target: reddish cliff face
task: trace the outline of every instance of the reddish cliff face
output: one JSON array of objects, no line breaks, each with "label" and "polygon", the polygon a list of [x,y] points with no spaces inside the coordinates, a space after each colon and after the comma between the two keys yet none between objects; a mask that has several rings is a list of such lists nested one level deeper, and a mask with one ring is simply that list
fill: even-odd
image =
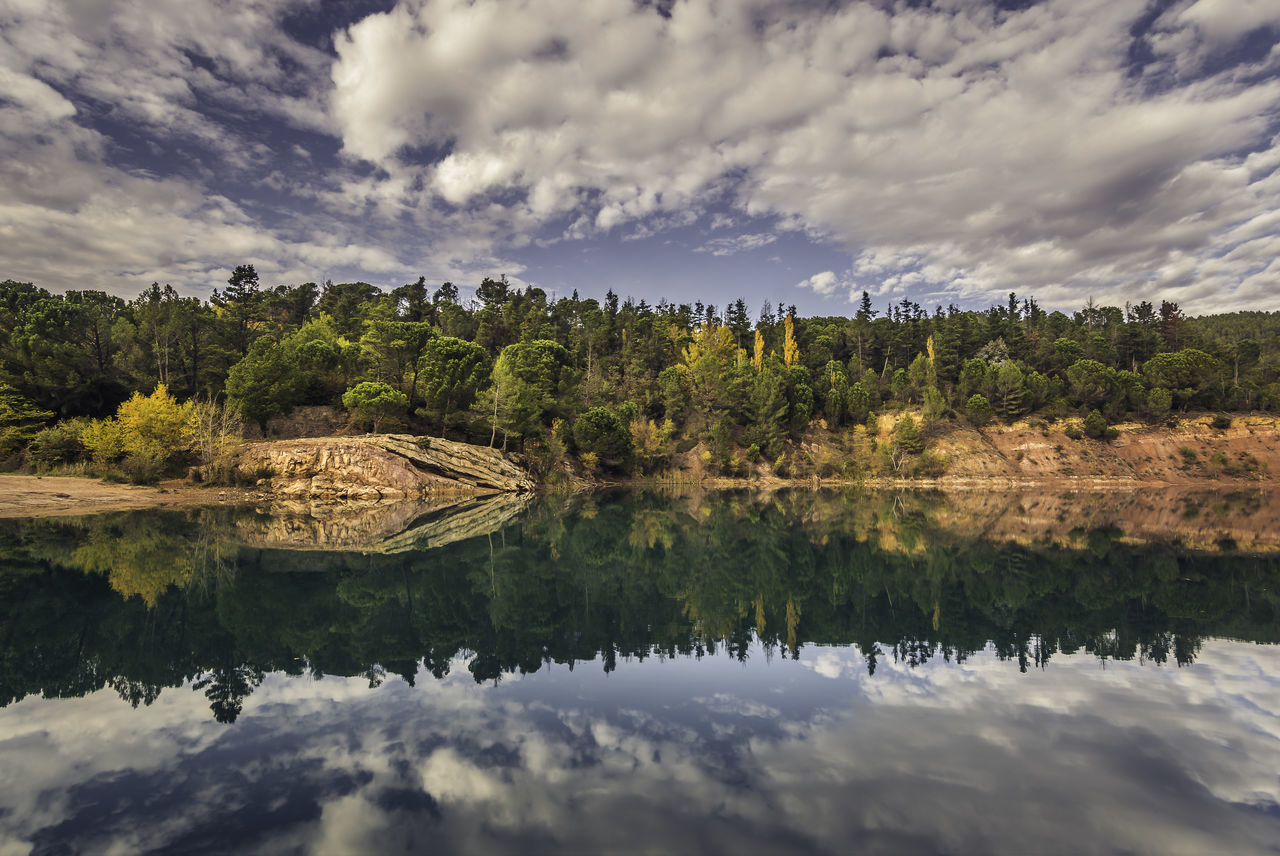
[{"label": "reddish cliff face", "polygon": [[957,426],[936,440],[934,448],[951,459],[942,481],[961,481],[997,478],[1032,482],[1119,481],[1194,485],[1237,484],[1280,481],[1280,420],[1273,416],[1253,415],[1234,417],[1229,428],[1215,429],[1209,416],[1180,420],[1174,426],[1117,425],[1118,436],[1112,440],[1073,439],[1066,434],[1072,422],[1034,424],[1026,421],[978,430]]}]

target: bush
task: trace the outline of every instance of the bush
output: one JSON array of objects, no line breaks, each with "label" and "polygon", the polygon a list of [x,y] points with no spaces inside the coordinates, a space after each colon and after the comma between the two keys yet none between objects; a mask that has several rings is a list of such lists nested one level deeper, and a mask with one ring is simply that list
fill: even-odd
[{"label": "bush", "polygon": [[114,463],[124,456],[125,452],[123,433],[120,423],[114,419],[92,420],[81,430],[80,441],[94,463],[102,465]]},{"label": "bush", "polygon": [[134,484],[155,484],[163,474],[165,469],[165,456],[152,454],[143,451],[129,453],[121,464],[121,469],[128,480]]},{"label": "bush", "polygon": [[1064,429],[1064,434],[1070,439],[1078,441],[1083,438],[1084,434],[1078,426],[1071,424]]},{"label": "bush", "polygon": [[974,394],[966,401],[965,410],[966,418],[974,425],[980,427],[990,422],[993,417],[994,412],[986,397],[981,394]]},{"label": "bush", "polygon": [[1084,434],[1092,438],[1099,439],[1104,438],[1108,436],[1108,424],[1106,419],[1099,410],[1094,409],[1085,417],[1083,425]]},{"label": "bush", "polygon": [[27,460],[38,470],[45,470],[75,462],[85,454],[85,448],[81,441],[81,433],[90,421],[86,419],[71,419],[45,428],[36,433],[27,449]]},{"label": "bush", "polygon": [[630,460],[633,448],[631,435],[617,414],[605,407],[594,407],[579,416],[574,424],[573,431],[575,443],[581,452],[594,454],[602,467],[620,469]]},{"label": "bush", "polygon": [[1211,425],[1214,429],[1224,430],[1230,428],[1232,424],[1231,418],[1222,414],[1218,414],[1213,417]]},{"label": "bush", "polygon": [[165,385],[160,384],[149,397],[136,392],[129,400],[120,405],[116,415],[125,454],[140,460],[153,461],[162,468],[189,448],[191,443],[191,432],[189,427],[190,403],[179,405],[176,399],[169,394]]}]

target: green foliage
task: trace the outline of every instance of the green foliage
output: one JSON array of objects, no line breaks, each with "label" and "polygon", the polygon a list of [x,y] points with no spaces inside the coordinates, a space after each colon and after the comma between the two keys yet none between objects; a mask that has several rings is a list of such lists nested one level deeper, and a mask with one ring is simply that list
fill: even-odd
[{"label": "green foliage", "polygon": [[265,433],[266,423],[271,417],[288,412],[300,401],[305,385],[305,377],[301,374],[297,351],[288,345],[262,338],[253,342],[244,358],[233,366],[227,378],[226,389],[228,395],[239,404],[245,417],[258,423]]},{"label": "green foliage", "polygon": [[[1089,304],[1076,313],[1044,312],[1033,299],[1011,300],[986,310],[933,312],[907,299],[879,314],[864,302],[854,317],[799,318],[787,307],[765,307],[753,331],[745,301],[731,301],[723,313],[712,306],[572,296],[552,300],[538,288],[517,288],[500,276],[480,282],[477,301],[462,303],[452,283],[433,289],[421,278],[386,293],[364,282],[263,286],[252,265],[239,264],[208,303],[155,282],[130,301],[92,290],[54,294],[31,283],[0,281],[0,383],[48,418],[108,417],[133,393],[164,385],[179,400],[232,400],[259,426],[299,405],[331,405],[360,382],[384,382],[407,396],[412,431],[463,429],[474,440],[482,424],[531,453],[546,453],[549,427],[556,418],[570,426],[591,407],[607,407],[650,441],[671,426],[657,453],[639,458],[649,468],[675,448],[687,450],[724,422],[732,439],[726,466],[733,470],[740,440],[757,446],[770,461],[785,455],[797,474],[828,466],[790,453],[817,416],[833,429],[865,423],[875,408],[923,405],[925,424],[937,423],[979,394],[999,417],[1010,420],[1032,413],[1058,418],[1095,409],[1113,423],[1137,412],[1158,419],[1174,407],[1219,410],[1280,409],[1280,313],[1258,312],[1188,318],[1169,301],[1118,307]],[[11,462],[34,441],[42,420],[23,420],[0,431]],[[53,432],[32,447],[36,458],[51,462],[73,455],[70,434]],[[127,454],[102,425],[89,432],[97,455],[121,461]]]},{"label": "green foliage", "polygon": [[747,406],[747,412],[750,423],[747,438],[749,443],[758,445],[766,457],[773,459],[782,453],[782,445],[787,432],[787,419],[788,407],[785,367],[775,355],[765,360],[760,372],[755,376]]},{"label": "green foliage", "polygon": [[930,385],[925,387],[922,398],[923,402],[922,413],[925,426],[935,424],[943,418],[947,410],[945,398],[935,386]]},{"label": "green foliage", "polygon": [[27,448],[27,460],[39,470],[46,470],[62,465],[71,464],[78,460],[85,454],[86,450],[81,440],[81,434],[90,421],[82,417],[74,419],[65,420],[39,430],[32,438]]},{"label": "green foliage", "polygon": [[1194,403],[1208,404],[1213,386],[1221,379],[1225,369],[1221,361],[1198,349],[1188,349],[1180,351],[1158,354],[1142,365],[1142,374],[1150,386],[1168,389],[1177,404],[1185,407]]},{"label": "green foliage", "polygon": [[663,414],[676,425],[682,425],[686,420],[691,401],[691,383],[688,368],[682,365],[673,365],[663,369],[657,377]]},{"label": "green foliage", "polygon": [[1066,374],[1072,396],[1083,405],[1095,407],[1107,403],[1119,390],[1115,369],[1094,360],[1087,359],[1078,361],[1067,369]]},{"label": "green foliage", "polygon": [[425,411],[440,422],[442,437],[448,427],[451,416],[472,406],[481,390],[489,383],[492,369],[487,353],[479,345],[453,337],[439,337],[426,342],[420,362]]},{"label": "green foliage", "polygon": [[870,412],[872,404],[871,399],[863,383],[859,381],[852,384],[849,389],[847,406],[847,410],[850,423],[861,424],[865,422]]},{"label": "green foliage", "polygon": [[981,394],[973,394],[965,403],[965,417],[974,425],[980,427],[989,423],[994,416],[994,412],[985,396]]},{"label": "green foliage", "polygon": [[566,379],[570,358],[566,349],[554,341],[536,340],[512,344],[504,348],[494,367],[491,395],[494,433],[500,428],[504,431],[504,447],[507,434],[526,435],[542,431],[557,410],[557,400],[562,381]]},{"label": "green foliage", "polygon": [[919,454],[924,451],[925,445],[917,423],[911,415],[907,414],[900,419],[895,427],[894,434],[897,448],[907,454]]},{"label": "green foliage", "polygon": [[42,425],[53,417],[54,413],[42,409],[29,399],[7,384],[0,384],[0,455],[8,455],[23,448],[40,430]]},{"label": "green foliage", "polygon": [[1000,364],[995,381],[996,407],[1001,416],[1007,420],[1012,420],[1026,412],[1026,399],[1027,395],[1025,375],[1012,360]]},{"label": "green foliage", "polygon": [[593,453],[602,467],[617,470],[623,468],[630,461],[633,448],[632,439],[626,426],[612,410],[602,407],[596,407],[588,410],[575,420],[573,428],[574,441],[580,450]]},{"label": "green foliage", "polygon": [[372,423],[372,433],[377,433],[382,420],[403,414],[408,407],[408,396],[386,383],[365,381],[358,384],[342,395],[343,405],[359,419]]},{"label": "green foliage", "polygon": [[1088,413],[1083,422],[1083,430],[1085,435],[1091,438],[1100,439],[1106,437],[1108,426],[1107,420],[1096,408]]},{"label": "green foliage", "polygon": [[1148,415],[1158,418],[1163,416],[1170,411],[1172,404],[1172,397],[1169,391],[1160,387],[1155,387],[1148,392],[1144,409]]}]

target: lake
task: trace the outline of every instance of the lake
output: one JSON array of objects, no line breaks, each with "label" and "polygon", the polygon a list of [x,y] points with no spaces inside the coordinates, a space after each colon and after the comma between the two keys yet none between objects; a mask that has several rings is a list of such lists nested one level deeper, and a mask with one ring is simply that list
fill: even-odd
[{"label": "lake", "polygon": [[1141,513],[1141,496],[1098,513],[1096,497],[1069,493],[1022,496],[792,491],[769,494],[632,491],[572,498],[501,498],[444,509],[402,505],[351,510],[215,508],[0,522],[0,853],[982,853],[1276,853],[1280,835],[1280,553],[1250,540],[1269,504],[1249,494],[1187,498],[1177,515]]}]

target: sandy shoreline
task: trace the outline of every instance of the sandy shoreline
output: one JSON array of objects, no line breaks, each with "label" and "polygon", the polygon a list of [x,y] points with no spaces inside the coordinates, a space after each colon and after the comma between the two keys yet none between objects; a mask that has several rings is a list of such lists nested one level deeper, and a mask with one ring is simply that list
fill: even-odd
[{"label": "sandy shoreline", "polygon": [[184,507],[244,501],[245,492],[233,488],[199,487],[176,481],[154,486],[111,484],[89,478],[21,475],[0,475],[0,518],[31,517],[89,514],[152,508]]}]

